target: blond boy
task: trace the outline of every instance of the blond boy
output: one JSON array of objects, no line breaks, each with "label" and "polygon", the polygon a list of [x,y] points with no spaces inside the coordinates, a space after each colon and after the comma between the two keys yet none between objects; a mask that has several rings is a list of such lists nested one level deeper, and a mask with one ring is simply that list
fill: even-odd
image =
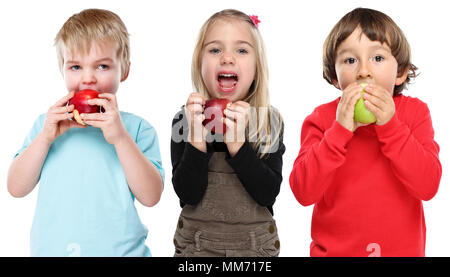
[{"label": "blond boy", "polygon": [[[57,35],[55,41],[61,71],[69,93],[37,119],[22,148],[18,151],[9,171],[8,190],[15,197],[22,197],[31,192],[38,182],[40,183],[38,199],[31,234],[31,256],[151,256],[150,252],[145,243],[147,229],[140,221],[134,205],[134,197],[145,206],[153,206],[159,201],[162,191],[164,175],[156,132],[150,124],[136,115],[119,111],[115,95],[120,84],[129,76],[129,42],[127,29],[119,17],[110,11],[94,9],[89,9],[74,15],[67,20]],[[102,106],[104,113],[80,114],[86,126],[76,123],[73,119],[74,106],[66,104],[77,91],[91,89],[100,92],[99,98],[91,100],[88,104]]]}]

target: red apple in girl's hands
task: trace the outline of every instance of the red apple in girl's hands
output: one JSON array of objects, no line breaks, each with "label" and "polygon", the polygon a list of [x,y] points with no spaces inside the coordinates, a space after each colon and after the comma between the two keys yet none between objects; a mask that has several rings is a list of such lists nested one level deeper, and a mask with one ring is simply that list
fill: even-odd
[{"label": "red apple in girl's hands", "polygon": [[74,110],[73,112],[75,121],[81,125],[85,125],[80,116],[81,113],[96,113],[100,112],[100,106],[92,105],[88,105],[88,100],[98,98],[99,92],[93,90],[87,89],[76,92],[75,95],[69,100],[68,104],[70,105],[74,104]]},{"label": "red apple in girl's hands", "polygon": [[[224,134],[226,130],[226,125],[221,121],[224,116],[223,112],[231,103],[231,101],[227,99],[212,99],[206,101],[204,110],[205,120],[202,122],[205,127],[213,132],[220,134]],[[214,127],[218,127],[217,129]],[[219,127],[222,126],[222,128]]]}]

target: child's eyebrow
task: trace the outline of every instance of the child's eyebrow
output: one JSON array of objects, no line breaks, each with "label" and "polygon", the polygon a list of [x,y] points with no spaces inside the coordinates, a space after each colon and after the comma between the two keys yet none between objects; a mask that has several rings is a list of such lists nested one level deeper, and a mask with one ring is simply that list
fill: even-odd
[{"label": "child's eyebrow", "polygon": [[79,64],[79,62],[77,61],[70,60],[66,61],[66,64]]},{"label": "child's eyebrow", "polygon": [[253,48],[253,46],[250,42],[243,40],[239,40],[238,39],[237,44],[246,44],[252,48]]},{"label": "child's eyebrow", "polygon": [[[391,52],[391,49],[388,47],[384,45],[375,45],[370,47],[369,46],[369,50],[374,51],[378,50],[382,50],[386,51]],[[344,48],[340,50],[339,50],[336,55],[337,56],[341,55],[347,52],[353,52],[356,50],[352,48]]]},{"label": "child's eyebrow", "polygon": [[374,51],[377,50],[382,50],[390,52],[391,50],[390,48],[384,45],[375,45],[377,46],[372,46],[370,49]]},{"label": "child's eyebrow", "polygon": [[[101,58],[97,60],[95,60],[95,63],[107,62],[112,63],[114,62],[113,59],[112,59],[108,57],[104,57],[106,58]],[[80,64],[80,62],[75,60],[70,60],[66,61],[66,64]]]},{"label": "child's eyebrow", "polygon": [[102,58],[95,61],[96,63],[103,62],[107,62],[112,63],[114,62],[113,59],[112,59],[108,57],[104,57],[106,58]]},{"label": "child's eyebrow", "polygon": [[[243,40],[238,40],[234,43],[237,44],[246,44],[251,47],[253,48],[253,46],[250,42]],[[215,40],[208,42],[204,44],[204,47],[208,46],[210,44],[224,44],[219,40]]]},{"label": "child's eyebrow", "polygon": [[342,54],[347,52],[351,52],[354,50],[351,48],[344,48],[340,50],[339,50],[336,55],[337,56],[342,55]]},{"label": "child's eyebrow", "polygon": [[221,44],[221,41],[217,40],[212,40],[214,41],[211,41],[204,43],[204,47],[205,47],[211,44]]}]

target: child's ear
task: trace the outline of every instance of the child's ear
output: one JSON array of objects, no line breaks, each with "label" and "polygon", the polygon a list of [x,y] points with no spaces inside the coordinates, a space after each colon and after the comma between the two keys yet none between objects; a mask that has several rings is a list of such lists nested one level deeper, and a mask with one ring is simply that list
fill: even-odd
[{"label": "child's ear", "polygon": [[129,63],[126,70],[127,70],[126,73],[127,74],[122,75],[125,77],[122,77],[121,81],[119,82],[121,82],[125,81],[128,77],[130,69],[130,64],[132,63]]},{"label": "child's ear", "polygon": [[398,75],[396,79],[395,85],[398,86],[403,84],[407,78],[408,77],[409,69],[408,67],[407,67],[402,75]]}]

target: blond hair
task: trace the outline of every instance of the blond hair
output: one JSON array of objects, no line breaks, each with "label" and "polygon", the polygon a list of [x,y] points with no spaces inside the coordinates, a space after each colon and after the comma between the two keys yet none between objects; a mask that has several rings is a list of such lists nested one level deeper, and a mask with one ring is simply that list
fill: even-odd
[{"label": "blond hair", "polygon": [[130,61],[130,55],[129,36],[126,27],[118,15],[110,11],[99,9],[86,9],[77,14],[72,15],[64,24],[58,33],[55,39],[55,44],[57,51],[58,61],[60,70],[63,71],[64,61],[63,54],[65,48],[73,53],[79,51],[82,53],[89,53],[92,42],[106,42],[111,41],[117,44],[117,55],[120,60],[121,66],[121,75],[123,79],[128,72]]},{"label": "blond hair", "polygon": [[[194,50],[192,61],[191,73],[192,81],[194,88],[208,98],[211,98],[201,74],[202,60],[202,53],[204,49],[204,43],[207,32],[212,25],[218,21],[223,20],[239,20],[248,23],[249,30],[254,42],[254,46],[256,58],[256,68],[255,79],[251,85],[248,93],[243,100],[249,103],[251,107],[257,108],[257,128],[247,128],[246,137],[261,158],[267,154],[274,147],[278,147],[278,138],[282,130],[282,121],[281,116],[277,110],[270,106],[269,100],[268,81],[268,68],[264,44],[259,31],[249,16],[237,10],[231,9],[227,9],[216,13],[209,18],[203,25],[200,30]],[[272,133],[271,127],[271,123],[275,123],[277,126],[276,134]],[[262,134],[268,134],[265,138]]]},{"label": "blond hair", "polygon": [[411,53],[410,46],[405,36],[401,30],[390,17],[383,13],[375,10],[363,8],[356,8],[344,16],[334,27],[326,39],[323,48],[323,78],[332,85],[337,78],[335,67],[337,50],[339,46],[347,37],[351,35],[356,28],[360,27],[363,33],[372,41],[378,41],[383,44],[384,42],[390,47],[392,55],[394,56],[398,64],[397,76],[401,76],[408,70],[406,81],[400,85],[394,86],[394,95],[402,94],[400,93],[412,79],[416,77],[418,68],[411,62]]}]

